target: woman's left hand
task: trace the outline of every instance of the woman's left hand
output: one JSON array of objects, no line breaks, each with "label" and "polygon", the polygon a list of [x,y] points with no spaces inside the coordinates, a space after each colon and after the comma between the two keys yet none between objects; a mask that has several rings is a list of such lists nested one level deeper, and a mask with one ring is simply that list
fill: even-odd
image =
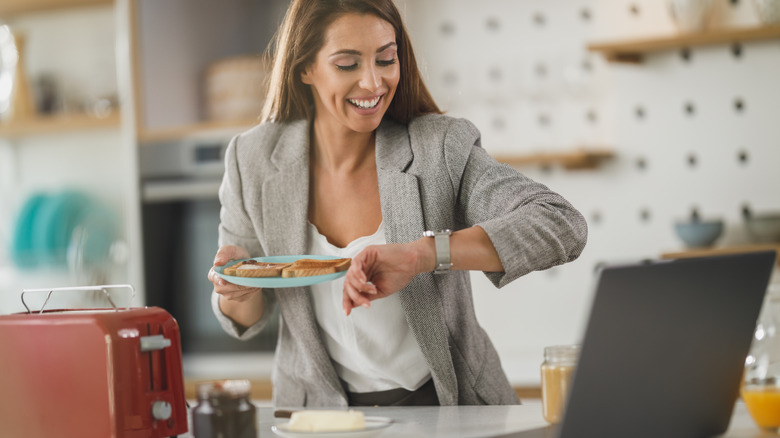
[{"label": "woman's left hand", "polygon": [[350,314],[352,309],[359,306],[368,308],[372,300],[386,297],[402,289],[420,272],[425,272],[422,268],[425,264],[420,240],[408,243],[377,245],[369,246],[354,257],[345,278],[343,297],[343,308],[346,314]]}]

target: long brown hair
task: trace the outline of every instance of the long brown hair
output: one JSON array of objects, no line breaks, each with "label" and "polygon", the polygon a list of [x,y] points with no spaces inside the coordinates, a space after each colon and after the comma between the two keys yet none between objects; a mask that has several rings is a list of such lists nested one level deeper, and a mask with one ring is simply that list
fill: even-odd
[{"label": "long brown hair", "polygon": [[313,99],[310,88],[301,81],[301,73],[314,62],[316,55],[324,44],[324,38],[327,27],[340,16],[348,13],[371,14],[391,24],[395,31],[398,61],[400,66],[400,80],[394,97],[387,111],[386,116],[405,124],[417,116],[429,113],[441,113],[424,83],[418,69],[411,42],[398,10],[392,0],[292,0],[273,43],[266,52],[267,57],[273,57],[267,97],[261,116],[261,120],[282,122],[312,117]]}]

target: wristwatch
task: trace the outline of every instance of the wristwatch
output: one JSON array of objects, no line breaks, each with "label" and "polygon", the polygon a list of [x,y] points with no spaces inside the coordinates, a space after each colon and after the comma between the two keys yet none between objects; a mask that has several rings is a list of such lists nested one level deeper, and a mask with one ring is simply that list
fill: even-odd
[{"label": "wristwatch", "polygon": [[423,234],[424,237],[433,237],[435,246],[436,256],[436,266],[433,272],[436,273],[445,273],[449,271],[452,266],[450,254],[450,238],[452,231],[448,229],[436,231],[425,231]]}]

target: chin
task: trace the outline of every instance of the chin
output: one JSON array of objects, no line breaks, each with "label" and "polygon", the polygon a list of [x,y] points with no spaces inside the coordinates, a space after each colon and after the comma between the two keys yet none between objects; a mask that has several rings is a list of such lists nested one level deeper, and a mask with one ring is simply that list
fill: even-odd
[{"label": "chin", "polygon": [[350,126],[354,131],[362,133],[368,133],[372,132],[377,129],[382,120],[383,117],[377,117],[379,118],[369,120],[365,120],[358,122],[350,124]]}]

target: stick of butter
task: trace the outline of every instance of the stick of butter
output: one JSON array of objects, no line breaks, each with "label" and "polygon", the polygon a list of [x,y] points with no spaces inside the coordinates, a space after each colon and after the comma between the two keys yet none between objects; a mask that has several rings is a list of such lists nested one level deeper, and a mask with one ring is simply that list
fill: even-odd
[{"label": "stick of butter", "polygon": [[320,432],[337,431],[360,430],[365,428],[365,420],[363,412],[352,410],[347,411],[331,410],[307,410],[293,412],[290,418],[289,427],[289,431],[302,432]]}]

